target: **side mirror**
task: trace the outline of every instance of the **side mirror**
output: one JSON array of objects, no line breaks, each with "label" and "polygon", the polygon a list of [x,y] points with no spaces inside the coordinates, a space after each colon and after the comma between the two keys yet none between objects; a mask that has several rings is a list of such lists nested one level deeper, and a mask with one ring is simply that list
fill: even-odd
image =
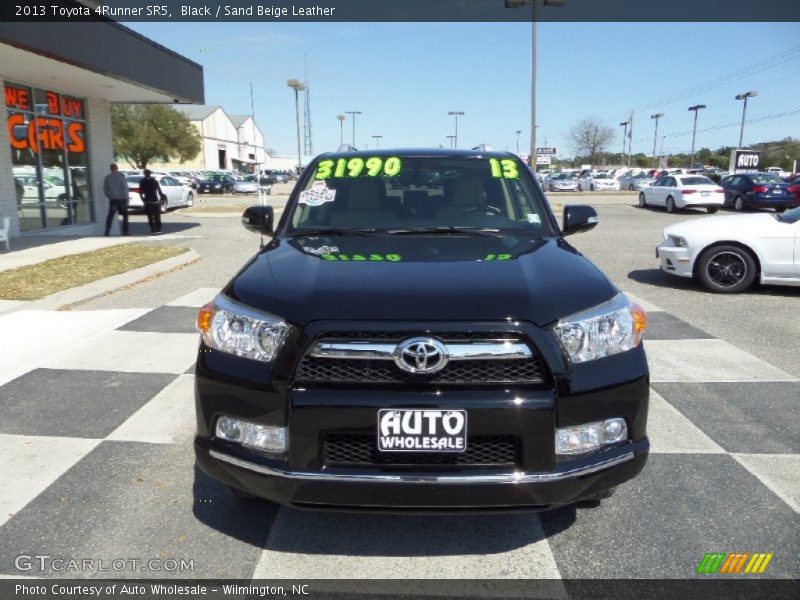
[{"label": "side mirror", "polygon": [[568,205],[564,207],[563,220],[562,235],[565,236],[590,230],[598,224],[598,217],[595,209],[587,205]]},{"label": "side mirror", "polygon": [[263,206],[259,205],[250,207],[245,210],[242,216],[242,223],[245,228],[251,232],[269,235],[273,234],[274,218],[274,210],[272,206]]}]

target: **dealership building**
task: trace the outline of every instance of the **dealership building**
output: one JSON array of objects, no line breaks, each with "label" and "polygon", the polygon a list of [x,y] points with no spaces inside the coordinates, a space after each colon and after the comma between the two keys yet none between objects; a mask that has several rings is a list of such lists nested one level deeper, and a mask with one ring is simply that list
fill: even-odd
[{"label": "dealership building", "polygon": [[[115,22],[100,19],[90,22],[52,23],[0,23],[0,83],[4,87],[6,127],[0,128],[0,219],[10,217],[11,237],[33,235],[88,235],[102,233],[108,201],[103,194],[103,181],[113,157],[110,111],[112,103],[181,103],[202,104],[204,100],[203,71],[201,66]],[[94,7],[97,3],[86,0],[84,4]]]}]

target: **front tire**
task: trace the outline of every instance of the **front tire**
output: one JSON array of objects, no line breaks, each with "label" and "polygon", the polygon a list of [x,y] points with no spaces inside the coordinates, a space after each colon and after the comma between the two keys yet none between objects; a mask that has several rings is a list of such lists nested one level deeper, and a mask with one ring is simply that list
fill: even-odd
[{"label": "front tire", "polygon": [[632,184],[630,184],[628,188],[629,191],[635,191],[635,186]]},{"label": "front tire", "polygon": [[750,251],[739,246],[727,245],[717,245],[706,249],[700,256],[696,269],[696,275],[701,284],[709,290],[716,293],[739,293],[750,287],[756,278],[757,270],[755,259]]},{"label": "front tire", "polygon": [[673,197],[669,196],[666,200],[666,212],[669,213],[674,213],[676,209],[675,204]]},{"label": "front tire", "polygon": [[735,211],[739,212],[743,212],[745,208],[744,201],[743,197],[741,195],[737,195],[734,199],[733,203],[733,207]]},{"label": "front tire", "polygon": [[590,191],[595,191],[595,188],[593,184],[591,184],[590,187]]},{"label": "front tire", "polygon": [[194,206],[194,197],[193,193],[190,192],[187,197],[187,207],[191,207]]},{"label": "front tire", "polygon": [[639,207],[643,208],[647,208],[646,196],[645,196],[644,192],[640,192],[638,200],[639,204]]}]

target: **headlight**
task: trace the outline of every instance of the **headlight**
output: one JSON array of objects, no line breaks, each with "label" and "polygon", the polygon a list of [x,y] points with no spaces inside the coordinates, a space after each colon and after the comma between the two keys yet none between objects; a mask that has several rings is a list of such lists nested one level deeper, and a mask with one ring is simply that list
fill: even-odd
[{"label": "headlight", "polygon": [[197,327],[202,334],[205,344],[214,349],[261,362],[270,362],[278,352],[291,328],[283,319],[266,313],[260,312],[235,302],[220,294],[213,302],[201,308],[198,314]]},{"label": "headlight", "polygon": [[672,235],[667,235],[668,239],[670,239],[675,246],[680,247],[688,248],[688,244],[686,239],[680,236]]},{"label": "headlight", "polygon": [[554,332],[569,360],[574,363],[580,363],[627,351],[639,345],[647,325],[646,312],[640,307],[631,303],[625,295],[621,293],[608,302],[598,306],[559,320],[554,328]]}]

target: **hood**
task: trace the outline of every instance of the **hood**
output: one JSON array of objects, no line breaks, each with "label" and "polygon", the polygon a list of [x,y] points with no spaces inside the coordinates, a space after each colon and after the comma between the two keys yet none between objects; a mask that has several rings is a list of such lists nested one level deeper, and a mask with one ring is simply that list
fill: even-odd
[{"label": "hood", "polygon": [[402,320],[425,321],[452,320],[470,321],[527,320],[542,326],[563,317],[611,299],[618,291],[594,265],[566,242],[557,238],[531,240],[511,237],[423,236],[394,236],[280,238],[274,240],[243,269],[225,290],[226,295],[249,306],[275,314],[299,325],[318,320]]},{"label": "hood", "polygon": [[690,220],[670,226],[664,229],[664,235],[672,234],[682,236],[690,235],[694,233],[724,232],[743,231],[752,231],[754,227],[760,227],[764,225],[770,225],[775,221],[773,213],[753,213],[724,216],[716,216]]}]

